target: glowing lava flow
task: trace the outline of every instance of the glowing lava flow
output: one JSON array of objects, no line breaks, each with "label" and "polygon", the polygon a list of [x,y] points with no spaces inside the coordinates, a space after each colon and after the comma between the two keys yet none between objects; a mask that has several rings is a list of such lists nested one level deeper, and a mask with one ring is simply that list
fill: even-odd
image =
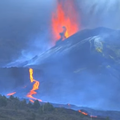
[{"label": "glowing lava flow", "polygon": [[[73,3],[76,1],[72,0],[57,0],[57,8],[56,13],[53,13],[52,16],[52,29],[54,38],[53,39],[57,40],[61,38],[63,41],[65,39],[62,39],[62,37],[66,36],[64,37],[67,38],[72,35],[78,31],[79,31],[79,20],[78,15],[75,4]],[[60,33],[64,34],[65,35],[61,35]]]},{"label": "glowing lava flow", "polygon": [[17,92],[12,92],[14,93],[8,93],[7,96],[10,96],[15,94]]},{"label": "glowing lava flow", "polygon": [[82,114],[87,116],[89,114],[84,112],[83,112],[80,110],[77,111]]},{"label": "glowing lava flow", "polygon": [[27,97],[33,99],[29,101],[34,102],[33,100],[37,100],[41,102],[43,101],[34,97],[33,96],[33,95],[38,93],[35,91],[39,89],[39,81],[35,80],[33,77],[33,69],[30,68],[29,71],[31,84],[32,83],[34,82],[32,90],[27,94]]}]

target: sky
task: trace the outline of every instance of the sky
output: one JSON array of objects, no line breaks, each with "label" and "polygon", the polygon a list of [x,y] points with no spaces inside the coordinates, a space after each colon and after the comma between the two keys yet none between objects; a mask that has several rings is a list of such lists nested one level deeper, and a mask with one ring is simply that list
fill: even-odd
[{"label": "sky", "polygon": [[[0,66],[4,66],[7,63],[14,62],[25,61],[30,59],[35,56],[40,54],[45,51],[51,47],[52,36],[51,35],[51,16],[53,11],[54,13],[56,6],[56,0],[6,0],[2,1],[2,0],[0,2]],[[120,27],[119,20],[120,22],[120,1],[118,0],[74,0],[79,14],[80,21],[80,29],[85,29],[89,28],[92,29],[98,27],[106,27],[114,29],[119,29]],[[28,76],[21,76],[25,71],[27,75],[28,74],[27,69],[23,70],[22,68],[18,70],[11,68],[13,69],[0,69],[1,73],[0,77],[5,79],[9,81],[8,82],[5,86],[6,88],[9,84],[10,81],[12,85],[12,88],[18,85],[16,81],[21,81],[21,85],[27,83],[23,80],[28,78]],[[4,84],[3,80],[0,82],[3,86]],[[3,87],[1,91],[6,91]],[[9,78],[6,77],[9,76]]]}]

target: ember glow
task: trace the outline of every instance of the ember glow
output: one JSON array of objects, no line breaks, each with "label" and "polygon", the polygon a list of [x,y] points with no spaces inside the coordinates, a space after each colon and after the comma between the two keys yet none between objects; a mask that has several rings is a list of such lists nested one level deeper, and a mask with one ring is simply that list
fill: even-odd
[{"label": "ember glow", "polygon": [[43,101],[32,96],[38,93],[35,91],[39,89],[39,85],[40,85],[39,81],[38,81],[33,78],[33,69],[31,67],[29,70],[30,78],[30,82],[33,83],[34,83],[33,86],[32,90],[30,90],[30,91],[27,95],[28,98],[31,98],[31,100],[29,101],[34,102],[33,100],[37,100],[41,102]]},{"label": "ember glow", "polygon": [[34,103],[34,100],[30,99],[29,101],[33,103]]},{"label": "ember glow", "polygon": [[58,0],[57,1],[57,8],[56,12],[52,14],[52,29],[54,38],[53,39],[57,40],[61,38],[63,41],[66,37],[67,38],[72,35],[78,31],[79,31],[79,18],[74,2],[74,0],[65,0],[67,1],[60,0],[62,1]]},{"label": "ember glow", "polygon": [[89,114],[84,112],[83,112],[80,110],[77,111],[82,114],[87,116]]},{"label": "ember glow", "polygon": [[17,92],[12,92],[14,93],[8,93],[7,96],[10,96],[15,94]]}]

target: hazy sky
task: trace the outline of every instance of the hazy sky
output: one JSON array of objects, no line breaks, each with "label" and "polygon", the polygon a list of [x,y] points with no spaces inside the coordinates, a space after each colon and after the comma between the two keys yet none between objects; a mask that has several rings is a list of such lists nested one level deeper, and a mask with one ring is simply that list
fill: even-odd
[{"label": "hazy sky", "polygon": [[18,57],[21,53],[23,51],[30,48],[36,50],[34,49],[41,51],[44,47],[44,43],[45,44],[49,44],[47,42],[51,40],[47,39],[50,37],[45,34],[48,34],[50,26],[51,18],[51,12],[53,9],[55,5],[53,4],[55,4],[54,0],[47,0],[43,1],[39,0],[15,0],[7,0],[3,1],[0,1],[0,43],[1,41],[0,48],[0,53],[2,52],[1,56],[0,60],[4,60],[5,61],[9,59],[14,56],[14,58]]},{"label": "hazy sky", "polygon": [[81,9],[80,10],[82,14],[81,20],[82,18],[82,23],[83,27],[91,27],[89,28],[100,26],[108,27],[116,29],[119,29],[120,27],[119,23],[120,19],[120,1],[118,0],[77,0],[77,2],[78,2]]}]

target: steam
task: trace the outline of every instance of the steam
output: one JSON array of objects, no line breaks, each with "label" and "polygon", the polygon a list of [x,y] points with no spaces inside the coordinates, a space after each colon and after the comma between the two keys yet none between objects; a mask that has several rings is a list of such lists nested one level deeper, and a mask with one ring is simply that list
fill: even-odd
[{"label": "steam", "polygon": [[120,13],[119,15],[120,7],[120,1],[118,0],[91,0],[93,1],[85,0],[80,0],[82,1],[77,0],[77,2],[79,5],[79,9],[81,14],[82,24],[83,28],[93,28],[101,26],[115,29],[120,29],[119,20],[120,22]]}]

